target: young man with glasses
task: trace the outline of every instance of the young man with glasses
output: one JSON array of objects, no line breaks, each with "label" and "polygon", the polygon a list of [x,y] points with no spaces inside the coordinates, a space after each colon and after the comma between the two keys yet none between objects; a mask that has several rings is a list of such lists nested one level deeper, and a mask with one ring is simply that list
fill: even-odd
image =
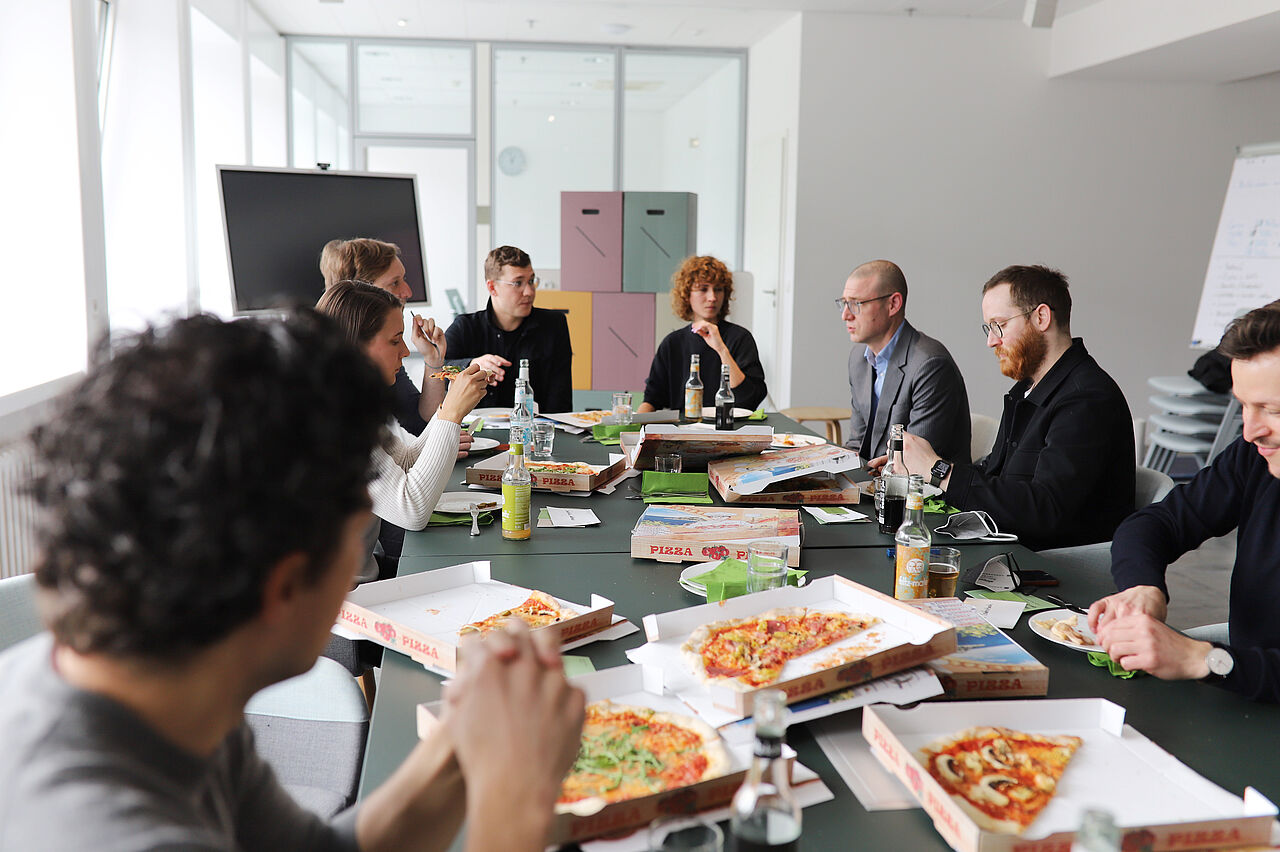
[{"label": "young man with glasses", "polygon": [[961,374],[945,345],[913,328],[905,319],[907,285],[900,267],[886,259],[860,264],[848,277],[842,295],[834,301],[853,343],[849,357],[848,368],[852,412],[847,447],[857,450],[865,460],[886,454],[889,426],[902,422],[908,431],[925,438],[950,460],[969,462],[970,456],[971,423],[966,388]]},{"label": "young man with glasses", "polygon": [[1016,533],[1028,547],[1042,549],[1109,541],[1121,521],[1134,510],[1135,454],[1130,410],[1119,387],[1088,353],[1081,338],[1072,338],[1070,328],[1071,299],[1065,275],[1040,265],[1006,267],[982,287],[983,331],[1004,375],[1017,382],[1005,397],[1004,411],[991,454],[970,465],[940,455],[926,438],[908,433],[903,444],[908,470],[923,473],[942,489],[947,503],[961,510],[982,509],[989,513],[1002,531]]},{"label": "young man with glasses", "polygon": [[[1200,679],[1257,701],[1280,702],[1280,621],[1275,616],[1275,602],[1280,596],[1280,415],[1280,301],[1276,301],[1231,322],[1218,348],[1231,359],[1232,387],[1243,411],[1243,434],[1186,484],[1176,488],[1162,501],[1136,512],[1117,529],[1112,546],[1112,574],[1119,592],[1093,603],[1088,618],[1105,650],[1127,670],[1143,670],[1162,679]],[[1165,625],[1169,592],[1164,578],[1167,566],[1211,538],[1228,534],[1237,529],[1237,544],[1230,589],[1229,622],[1180,633]]]},{"label": "young man with glasses", "polygon": [[530,360],[529,382],[541,412],[562,412],[572,410],[572,353],[567,322],[564,313],[533,307],[539,283],[528,254],[514,246],[501,246],[489,252],[484,264],[489,301],[483,310],[457,316],[446,332],[448,364],[463,367],[475,363],[494,373],[495,382],[479,407],[511,407],[514,403],[516,366],[521,358]]}]

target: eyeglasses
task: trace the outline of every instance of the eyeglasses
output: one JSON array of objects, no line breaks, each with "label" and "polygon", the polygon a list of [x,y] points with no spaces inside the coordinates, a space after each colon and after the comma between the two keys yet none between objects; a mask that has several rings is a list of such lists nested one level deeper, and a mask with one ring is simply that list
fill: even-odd
[{"label": "eyeglasses", "polygon": [[527,281],[508,281],[499,279],[495,279],[495,283],[500,283],[505,284],[516,290],[521,289],[527,285],[535,290],[539,288],[541,281],[539,277],[535,276]]},{"label": "eyeglasses", "polygon": [[1005,331],[1005,326],[1014,319],[1028,315],[1038,310],[1039,304],[1036,307],[1022,313],[1006,319],[989,323],[983,323],[981,326],[984,338],[989,336],[993,330],[997,338],[1003,339]]},{"label": "eyeglasses", "polygon": [[894,294],[890,293],[881,296],[868,299],[858,300],[839,298],[835,299],[834,302],[842,316],[846,310],[853,316],[859,316],[863,306],[881,300],[886,299]]}]

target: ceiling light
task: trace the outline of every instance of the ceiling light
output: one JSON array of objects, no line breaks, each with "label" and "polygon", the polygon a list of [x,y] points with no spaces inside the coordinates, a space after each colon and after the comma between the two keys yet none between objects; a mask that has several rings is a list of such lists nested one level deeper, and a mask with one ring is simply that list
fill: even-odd
[{"label": "ceiling light", "polygon": [[606,23],[601,25],[601,30],[606,34],[618,36],[624,35],[632,29],[631,25],[624,23]]},{"label": "ceiling light", "polygon": [[546,120],[550,123],[554,123],[557,117],[553,114],[549,114]]},{"label": "ceiling light", "polygon": [[396,25],[401,28],[407,27],[408,23],[407,19],[402,18],[397,20]]}]

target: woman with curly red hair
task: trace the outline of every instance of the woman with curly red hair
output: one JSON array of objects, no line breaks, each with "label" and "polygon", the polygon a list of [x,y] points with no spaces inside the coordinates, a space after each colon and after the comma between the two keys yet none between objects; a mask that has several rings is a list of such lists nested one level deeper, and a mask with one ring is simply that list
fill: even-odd
[{"label": "woman with curly red hair", "polygon": [[719,387],[722,363],[729,366],[731,386],[738,406],[755,410],[768,394],[756,344],[749,330],[727,320],[733,287],[732,274],[720,260],[710,256],[691,256],[683,262],[672,278],[671,304],[674,314],[692,323],[668,334],[657,348],[646,383],[642,412],[681,407],[692,354],[700,355],[700,374],[710,396]]}]

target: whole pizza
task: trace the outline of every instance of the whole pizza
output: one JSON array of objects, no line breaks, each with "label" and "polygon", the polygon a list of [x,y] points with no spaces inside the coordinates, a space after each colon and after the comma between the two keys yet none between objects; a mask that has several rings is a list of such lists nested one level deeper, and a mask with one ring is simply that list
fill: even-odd
[{"label": "whole pizza", "polygon": [[562,463],[550,462],[535,462],[526,464],[526,469],[533,473],[545,473],[590,475],[596,473],[596,469],[587,463],[571,462]]},{"label": "whole pizza", "polygon": [[534,590],[526,601],[513,608],[501,611],[481,620],[463,626],[459,631],[460,636],[477,633],[483,635],[502,627],[507,618],[515,617],[524,622],[532,629],[539,628],[576,617],[579,613],[560,604],[552,597],[542,592]]},{"label": "whole pizza", "polygon": [[787,661],[838,642],[881,622],[877,617],[838,611],[822,611],[799,607],[775,609],[753,616],[709,623],[697,628],[681,648],[685,660],[695,674],[705,682],[722,685],[740,691],[749,691],[776,682]]},{"label": "whole pizza", "polygon": [[1080,737],[1027,733],[1000,727],[973,727],[939,740],[921,749],[919,756],[929,773],[983,831],[1017,835],[1031,824],[1052,798],[1062,775],[1082,741]]},{"label": "whole pizza", "polygon": [[700,720],[691,717],[602,700],[587,705],[579,753],[573,767],[563,783],[556,811],[585,815],[595,813],[606,804],[667,791],[726,774],[731,766],[728,752],[714,729]]}]

